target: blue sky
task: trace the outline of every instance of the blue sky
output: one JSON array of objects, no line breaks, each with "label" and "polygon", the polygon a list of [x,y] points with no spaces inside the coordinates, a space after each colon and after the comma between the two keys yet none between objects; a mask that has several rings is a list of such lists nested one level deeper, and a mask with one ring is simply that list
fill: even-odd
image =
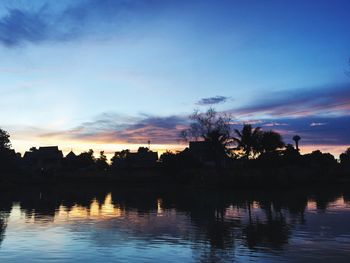
[{"label": "blue sky", "polygon": [[177,133],[186,125],[186,116],[196,108],[203,110],[213,105],[218,111],[231,112],[238,122],[249,121],[281,131],[288,143],[292,134],[300,133],[308,149],[322,146],[333,151],[344,149],[349,145],[350,81],[348,61],[350,56],[349,1],[342,0],[330,1],[225,1],[110,0],[42,1],[5,1],[0,2],[0,126],[10,131],[14,148],[23,151],[33,145],[59,144],[63,149],[86,150],[91,147],[112,151],[117,148],[136,147],[149,139],[160,149],[177,147]]}]

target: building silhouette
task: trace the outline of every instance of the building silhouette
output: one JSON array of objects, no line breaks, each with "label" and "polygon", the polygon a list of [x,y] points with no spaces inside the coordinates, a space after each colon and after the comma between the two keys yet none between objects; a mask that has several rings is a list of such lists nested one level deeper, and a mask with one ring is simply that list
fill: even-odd
[{"label": "building silhouette", "polygon": [[129,152],[126,157],[126,161],[128,165],[128,166],[140,168],[149,167],[155,167],[158,160],[158,153],[156,152],[151,151],[147,148],[140,147],[138,151],[139,152],[132,153],[134,152]]},{"label": "building silhouette", "polygon": [[63,155],[62,151],[58,149],[58,146],[49,146],[47,147],[39,147],[39,149],[33,148],[29,151],[25,152],[24,156],[23,157],[23,162],[25,167],[30,167],[34,170],[52,170],[60,168],[62,165]]}]

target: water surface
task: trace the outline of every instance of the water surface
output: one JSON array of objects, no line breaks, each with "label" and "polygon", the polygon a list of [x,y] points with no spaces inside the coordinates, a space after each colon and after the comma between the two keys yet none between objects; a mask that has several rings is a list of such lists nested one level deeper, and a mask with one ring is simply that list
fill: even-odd
[{"label": "water surface", "polygon": [[323,189],[318,189],[271,191],[237,191],[201,191],[177,189],[148,190],[122,189],[113,190],[99,189],[84,189],[71,187],[73,189],[36,189],[16,190],[0,193],[0,262],[75,262],[79,261],[96,262],[282,262],[349,262],[350,250],[350,191]]}]

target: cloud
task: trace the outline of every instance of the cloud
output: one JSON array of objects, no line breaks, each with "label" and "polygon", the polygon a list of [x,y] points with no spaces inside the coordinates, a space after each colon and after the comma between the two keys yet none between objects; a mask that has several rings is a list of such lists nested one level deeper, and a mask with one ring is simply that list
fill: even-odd
[{"label": "cloud", "polygon": [[[178,144],[181,142],[179,136],[180,132],[188,127],[189,123],[187,116],[180,116],[176,115],[170,116],[155,116],[144,114],[137,116],[129,116],[112,113],[105,113],[98,116],[92,121],[83,123],[74,128],[65,131],[45,132],[40,134],[41,138],[57,140],[74,140],[84,142],[93,142],[123,144],[145,144],[149,140],[154,144]],[[295,134],[302,136],[302,145],[350,145],[350,124],[350,116],[327,117],[309,116],[301,116],[297,118],[281,118],[250,120],[254,127],[259,126],[266,130],[272,129],[282,134],[286,143],[293,143],[292,138]],[[241,128],[244,122],[240,120],[235,120],[231,123],[233,128]],[[313,123],[317,125],[309,125]]]},{"label": "cloud", "polygon": [[268,127],[283,126],[288,126],[288,124],[286,123],[281,123],[273,121],[272,122],[268,122],[264,124],[263,125],[263,126]]},{"label": "cloud", "polygon": [[155,0],[151,0],[146,3],[142,1],[130,0],[105,0],[101,1],[95,0],[80,0],[75,1],[62,1],[61,4],[56,4],[52,1],[43,1],[39,4],[16,6],[7,7],[6,14],[0,17],[0,43],[8,47],[14,47],[26,43],[38,43],[46,41],[67,41],[83,37],[83,36],[94,37],[101,35],[106,38],[106,31],[120,32],[123,27],[142,16],[151,19],[155,16],[146,14],[154,14],[161,5]]},{"label": "cloud", "polygon": [[[280,133],[284,135],[284,139],[289,143],[292,143],[292,138],[296,133],[302,137],[302,143],[305,145],[350,145],[350,137],[347,135],[350,134],[350,116],[337,116],[339,117],[332,116],[328,117],[328,116],[321,117],[315,116],[308,116],[306,117],[302,116],[297,118],[288,118],[274,119],[274,122],[282,123],[287,124],[280,126],[276,127]],[[264,123],[260,126],[265,127]],[[268,119],[264,121],[268,123]]]},{"label": "cloud", "polygon": [[222,103],[226,102],[229,98],[230,97],[220,96],[214,96],[216,97],[203,98],[196,103],[198,105],[210,105]]},{"label": "cloud", "polygon": [[[179,135],[180,131],[187,128],[189,123],[186,116],[154,116],[143,114],[136,116],[130,116],[112,113],[105,113],[98,116],[91,121],[82,123],[75,127],[65,130],[45,130],[35,127],[3,127],[10,132],[12,141],[15,149],[24,152],[33,146],[50,145],[57,145],[68,152],[72,149],[81,151],[92,148],[95,150],[105,150],[108,154],[118,150],[146,145],[149,139],[155,149],[167,149],[171,148],[179,150],[185,147],[179,139]],[[282,135],[285,142],[293,144],[292,137],[297,134],[301,137],[300,146],[303,153],[318,149],[338,155],[350,146],[350,116],[328,117],[307,116],[309,117],[285,118],[263,119],[249,120],[254,127],[259,126],[266,130],[272,129]],[[240,129],[245,122],[241,120],[234,120],[231,127]],[[327,125],[320,125],[310,126],[310,123],[327,123]]]},{"label": "cloud", "polygon": [[231,123],[233,128],[237,129],[241,129],[242,125],[246,123],[252,124],[253,127],[260,127],[264,130],[272,129],[273,130],[280,133],[283,137],[286,143],[293,143],[292,137],[297,134],[302,137],[302,144],[310,146],[315,145],[325,145],[323,146],[331,145],[335,146],[346,145],[350,145],[350,136],[349,138],[350,130],[350,116],[301,116],[294,118],[277,118],[279,117],[263,119],[252,119],[248,121],[244,121],[238,120]]},{"label": "cloud", "polygon": [[327,123],[313,122],[309,125],[312,127],[316,126],[320,126],[327,125]]},{"label": "cloud", "polygon": [[245,107],[231,110],[240,116],[249,115],[247,116],[256,115],[267,115],[273,117],[296,117],[305,116],[324,115],[335,116],[350,115],[350,84],[336,84],[322,87],[316,87],[312,89],[301,89],[293,91],[284,92],[266,93],[263,97],[254,99],[256,101]]},{"label": "cloud", "polygon": [[78,126],[70,130],[45,133],[41,134],[40,136],[45,138],[54,137],[79,140],[107,142],[126,143],[145,143],[149,140],[155,144],[167,144],[179,142],[179,137],[180,131],[186,128],[187,118],[180,116],[172,116],[162,117],[145,115],[134,117],[118,115],[119,114],[102,114],[93,121],[89,122],[85,122]]},{"label": "cloud", "polygon": [[9,46],[14,46],[24,41],[35,42],[39,42],[47,38],[48,38],[48,27],[46,23],[41,16],[40,12],[38,13],[30,13],[26,11],[22,11],[17,9],[9,10],[8,16],[3,17],[0,21],[0,40],[4,45]]}]

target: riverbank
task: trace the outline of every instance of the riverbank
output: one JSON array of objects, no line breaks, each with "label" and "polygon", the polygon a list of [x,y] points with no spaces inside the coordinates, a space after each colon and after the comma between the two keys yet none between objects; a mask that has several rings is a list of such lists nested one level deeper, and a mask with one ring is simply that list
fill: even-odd
[{"label": "riverbank", "polygon": [[271,188],[278,187],[292,187],[324,185],[350,184],[350,173],[346,170],[338,168],[337,169],[290,167],[281,167],[273,169],[254,168],[226,169],[204,168],[177,170],[178,171],[157,167],[158,168],[140,169],[122,169],[106,171],[60,171],[48,173],[38,172],[21,172],[4,174],[0,175],[0,181],[1,187],[24,185],[88,185],[135,186],[143,186],[147,187],[151,186],[174,185],[184,187],[257,187]]}]

